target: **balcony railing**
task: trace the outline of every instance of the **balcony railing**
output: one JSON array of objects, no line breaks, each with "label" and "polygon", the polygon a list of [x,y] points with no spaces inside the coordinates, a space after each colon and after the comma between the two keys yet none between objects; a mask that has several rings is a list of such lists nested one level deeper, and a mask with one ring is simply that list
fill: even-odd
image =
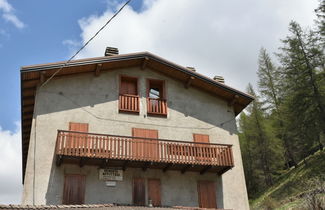
[{"label": "balcony railing", "polygon": [[124,94],[119,96],[119,111],[130,112],[140,113],[139,112],[139,96],[133,95]]},{"label": "balcony railing", "polygon": [[161,115],[167,115],[167,103],[165,99],[159,99],[147,98],[147,109],[148,114]]},{"label": "balcony railing", "polygon": [[231,167],[234,165],[231,145],[227,145],[204,143],[189,142],[142,138],[134,137],[99,134],[59,130],[58,133],[56,147],[56,154],[62,156],[84,157],[93,158],[101,158],[119,160],[138,161],[179,164],[205,165],[214,166],[227,166]]}]

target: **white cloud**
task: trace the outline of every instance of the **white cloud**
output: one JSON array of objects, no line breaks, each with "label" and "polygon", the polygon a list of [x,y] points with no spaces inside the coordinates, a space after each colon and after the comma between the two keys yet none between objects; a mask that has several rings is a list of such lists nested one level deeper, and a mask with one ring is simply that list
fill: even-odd
[{"label": "white cloud", "polygon": [[0,0],[0,9],[4,10],[3,11],[8,13],[12,11],[13,9],[11,5],[6,1],[8,0]]},{"label": "white cloud", "polygon": [[[121,53],[127,53],[141,51],[148,51],[185,66],[194,66],[199,72],[209,76],[220,75],[224,76],[226,83],[236,88],[244,90],[249,82],[256,83],[257,60],[259,49],[263,46],[271,52],[275,52],[280,45],[280,39],[285,37],[290,20],[294,19],[304,26],[313,24],[314,10],[318,4],[318,0],[263,0],[252,0],[242,1],[238,0],[220,1],[208,0],[204,1],[194,0],[190,1],[184,0],[173,1],[169,0],[146,0],[140,13],[128,6],[106,27],[78,57],[90,57],[103,55],[106,46],[118,47]],[[112,10],[108,9],[102,15],[92,15],[78,21],[82,31],[81,36],[83,44],[112,16]]]},{"label": "white cloud", "polygon": [[21,167],[21,132],[19,124],[17,122],[17,128],[15,132],[11,132],[7,130],[3,130],[0,125],[0,162],[1,160],[0,169],[0,204],[20,204],[21,200],[22,190]]},{"label": "white cloud", "polygon": [[12,6],[9,4],[7,0],[0,0],[0,11],[2,10],[3,13],[2,16],[6,21],[10,22],[18,28],[21,29],[25,27],[25,24],[14,14],[14,10]]},{"label": "white cloud", "polygon": [[14,14],[10,13],[5,13],[4,15],[3,13],[3,18],[7,21],[13,23],[16,27],[20,29],[25,27],[25,24],[18,19]]}]

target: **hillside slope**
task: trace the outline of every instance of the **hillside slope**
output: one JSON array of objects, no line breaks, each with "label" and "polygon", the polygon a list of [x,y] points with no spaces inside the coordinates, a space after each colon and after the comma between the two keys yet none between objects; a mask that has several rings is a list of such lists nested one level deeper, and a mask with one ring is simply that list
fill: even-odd
[{"label": "hillside slope", "polygon": [[307,158],[304,162],[300,162],[297,167],[289,170],[279,178],[275,185],[270,188],[264,192],[256,199],[251,202],[251,209],[268,209],[265,207],[269,207],[269,209],[294,209],[297,207],[301,207],[307,194],[308,195],[311,193],[316,193],[318,198],[325,200],[324,187],[325,189],[325,150],[319,151],[312,155]]}]

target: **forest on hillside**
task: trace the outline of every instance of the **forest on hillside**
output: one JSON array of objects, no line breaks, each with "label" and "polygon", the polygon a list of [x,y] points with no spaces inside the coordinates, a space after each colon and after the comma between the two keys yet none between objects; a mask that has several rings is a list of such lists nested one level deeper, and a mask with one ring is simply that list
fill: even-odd
[{"label": "forest on hillside", "polygon": [[[315,12],[317,16],[314,25],[304,28],[294,21],[289,24],[287,37],[283,37],[281,46],[273,56],[264,47],[260,51],[258,62],[258,89],[254,90],[252,84],[248,84],[247,92],[256,98],[240,116],[239,121],[239,135],[244,166],[247,188],[250,199],[254,199],[264,190],[272,186],[285,170],[295,166],[302,161],[308,162],[307,157],[317,151],[322,150],[325,144],[325,59],[324,55],[325,45],[325,1],[320,1],[319,5]],[[319,178],[325,183],[325,175]]]}]

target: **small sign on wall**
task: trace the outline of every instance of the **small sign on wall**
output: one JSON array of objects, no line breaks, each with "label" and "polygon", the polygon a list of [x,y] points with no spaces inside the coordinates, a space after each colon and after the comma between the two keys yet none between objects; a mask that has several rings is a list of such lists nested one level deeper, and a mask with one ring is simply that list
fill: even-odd
[{"label": "small sign on wall", "polygon": [[116,181],[105,181],[105,185],[108,187],[115,187],[116,185]]},{"label": "small sign on wall", "polygon": [[99,178],[100,180],[109,181],[123,181],[123,170],[113,169],[114,168],[109,168],[107,169],[99,169]]}]

